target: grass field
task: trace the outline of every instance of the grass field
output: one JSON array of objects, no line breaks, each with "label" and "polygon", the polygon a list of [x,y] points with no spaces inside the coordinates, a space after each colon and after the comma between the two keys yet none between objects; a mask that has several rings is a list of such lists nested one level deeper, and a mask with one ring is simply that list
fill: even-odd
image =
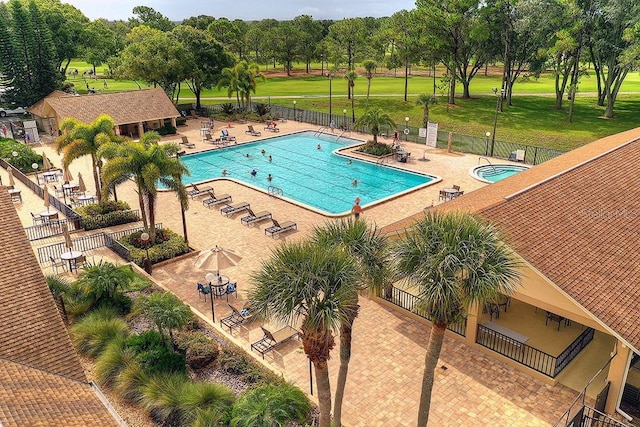
[{"label": "grass field", "polygon": [[[604,108],[597,106],[595,101],[596,79],[592,76],[583,77],[576,100],[573,124],[566,121],[569,102],[565,100],[565,110],[555,110],[554,76],[544,75],[536,80],[532,79],[516,83],[514,90],[513,105],[504,108],[504,113],[498,113],[496,139],[541,146],[564,150],[568,150],[605,136],[633,128],[638,126],[640,114],[640,73],[634,72],[629,75],[622,86],[615,110],[615,118],[608,120],[602,118]],[[471,83],[471,99],[457,99],[454,106],[446,105],[446,92],[436,91],[438,103],[430,108],[430,121],[439,123],[440,129],[469,135],[484,136],[487,131],[492,132],[497,100],[490,89],[500,86],[500,76],[485,77],[480,73]],[[266,82],[259,82],[254,100],[292,107],[295,98],[298,108],[329,112],[329,82],[326,77],[305,75],[300,77],[267,76]],[[415,105],[416,96],[421,93],[431,93],[433,89],[433,78],[426,76],[411,76],[409,80],[409,102],[403,102],[404,79],[399,71],[398,77],[386,76],[377,76],[372,79],[369,106],[383,109],[391,115],[400,127],[404,126],[404,118],[409,117],[411,126],[419,126],[422,122],[422,107]],[[347,81],[337,76],[332,82],[332,112],[340,115],[343,109],[347,109],[347,116],[351,117],[351,101],[346,98]],[[100,92],[134,90],[139,87],[133,81],[108,79],[106,89],[102,79],[88,79],[89,86]],[[367,79],[361,75],[356,81],[355,92],[355,112],[358,117],[366,108]],[[235,96],[228,100],[225,90],[210,89],[203,92],[202,99],[205,104],[228,102],[235,102]],[[88,64],[78,61],[70,63],[70,69],[77,68],[80,72],[79,78],[70,80],[76,87],[79,93],[86,93],[86,83],[81,77],[82,72],[91,68]],[[195,98],[184,84],[180,94],[180,102],[189,102]],[[104,74],[104,66],[97,69],[98,75]],[[458,85],[458,93],[462,94],[462,85]],[[147,86],[139,81],[142,88]]]}]

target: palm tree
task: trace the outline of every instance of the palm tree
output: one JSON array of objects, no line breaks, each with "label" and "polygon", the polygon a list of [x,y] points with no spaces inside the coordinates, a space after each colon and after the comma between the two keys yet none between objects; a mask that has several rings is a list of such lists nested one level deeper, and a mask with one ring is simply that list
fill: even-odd
[{"label": "palm tree", "polygon": [[156,132],[146,132],[138,142],[129,142],[123,145],[113,144],[106,144],[99,149],[98,155],[108,160],[103,169],[104,188],[107,192],[115,188],[115,183],[122,181],[123,177],[132,177],[136,184],[144,228],[149,231],[151,243],[155,241],[155,212],[157,193],[157,182],[177,193],[180,198],[187,198],[182,180],[177,178],[189,174],[187,167],[175,155],[180,149],[176,143],[158,144],[160,137]]},{"label": "palm tree", "polygon": [[511,294],[519,281],[518,264],[510,248],[502,242],[502,238],[495,227],[470,214],[458,213],[445,214],[434,212],[428,214],[400,239],[395,249],[398,274],[418,291],[418,307],[428,314],[432,322],[432,326],[426,353],[417,426],[422,427],[427,425],[435,371],[447,326],[464,319],[471,304],[475,303],[481,306],[487,301],[495,300],[500,294]]},{"label": "palm tree", "polygon": [[[359,267],[359,275],[361,282],[357,283],[358,289],[367,288],[378,295],[389,280],[389,265],[388,246],[386,238],[380,234],[375,226],[369,226],[365,221],[349,219],[326,223],[323,227],[318,227],[314,229],[312,238],[319,244],[326,245],[349,252],[355,259]],[[336,427],[340,427],[342,406],[351,353],[352,328],[359,309],[357,292],[355,292],[353,301],[348,305],[344,317],[344,321],[340,327],[340,366],[337,380],[334,404],[334,422]]]},{"label": "palm tree", "polygon": [[355,80],[357,79],[358,75],[355,70],[351,70],[346,73],[344,78],[348,80],[348,98],[351,99],[352,113],[352,123],[356,122],[355,121],[355,112],[354,108],[355,92],[354,94]]},{"label": "palm tree", "polygon": [[250,64],[246,61],[240,61],[234,67],[222,69],[221,77],[216,87],[219,89],[223,87],[227,87],[227,94],[229,98],[235,92],[239,109],[246,109],[251,100],[251,93],[255,93],[257,85],[257,78],[265,79],[265,75],[259,69],[257,64]]},{"label": "palm tree", "polygon": [[355,295],[357,276],[357,267],[351,256],[344,251],[307,241],[296,243],[286,243],[274,249],[271,256],[252,277],[254,287],[249,296],[249,300],[258,316],[286,323],[295,324],[301,320],[301,338],[305,353],[314,366],[317,384],[320,415],[320,427],[330,427],[331,393],[327,360],[335,344],[334,335],[344,322]]},{"label": "palm tree", "polygon": [[378,143],[377,137],[381,132],[381,128],[384,127],[395,128],[396,124],[390,116],[378,107],[377,109],[367,110],[363,116],[359,117],[354,125],[356,128],[365,127],[369,128],[370,133],[373,135],[373,139],[374,145]]},{"label": "palm tree", "polygon": [[370,89],[371,85],[371,81],[373,77],[375,69],[376,69],[377,65],[373,60],[366,60],[363,62],[363,66],[365,69],[366,73],[366,77],[368,81],[367,92],[367,108],[369,104]]},{"label": "palm tree", "polygon": [[425,129],[428,125],[429,121],[429,106],[436,103],[436,99],[434,96],[427,94],[420,94],[417,99],[416,104],[424,107],[423,114],[423,122]]},{"label": "palm tree", "polygon": [[76,159],[87,155],[91,155],[94,181],[98,200],[100,202],[102,195],[101,193],[102,187],[99,170],[101,166],[101,162],[100,157],[97,153],[101,145],[109,143],[114,143],[121,140],[114,132],[114,122],[108,115],[101,115],[95,121],[88,125],[84,124],[74,118],[69,118],[62,121],[60,128],[63,133],[56,141],[56,148],[59,153],[63,152],[63,166],[67,167]]},{"label": "palm tree", "polygon": [[155,292],[148,296],[141,296],[136,302],[136,312],[142,313],[148,318],[155,323],[161,336],[166,337],[164,330],[168,330],[170,339],[166,341],[167,347],[171,349],[172,333],[173,329],[182,328],[191,317],[191,310],[181,300],[174,295],[168,292]]}]

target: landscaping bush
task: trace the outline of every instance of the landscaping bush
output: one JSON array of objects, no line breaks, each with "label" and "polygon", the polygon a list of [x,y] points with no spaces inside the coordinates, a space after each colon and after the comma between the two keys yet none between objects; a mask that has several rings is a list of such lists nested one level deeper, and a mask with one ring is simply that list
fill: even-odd
[{"label": "landscaping bush", "polygon": [[265,116],[270,113],[271,109],[272,108],[268,105],[263,103],[256,103],[254,106],[254,111],[256,115],[261,116]]},{"label": "landscaping bush", "polygon": [[82,354],[94,357],[100,355],[110,342],[117,339],[121,339],[128,336],[129,330],[125,321],[117,317],[113,310],[105,309],[101,309],[93,312],[87,315],[77,323],[71,327],[71,338],[78,352]]},{"label": "landscaping bush", "polygon": [[208,338],[204,333],[196,331],[191,331],[187,332],[179,332],[174,335],[174,345],[185,354],[187,365],[195,370],[203,368],[216,360],[220,352],[219,346],[217,342]]},{"label": "landscaping bush", "polygon": [[284,383],[266,385],[248,391],[239,398],[233,408],[231,425],[239,427],[248,427],[274,425],[283,426],[293,422],[303,423],[309,421],[312,409],[311,403],[305,394],[294,385]]},{"label": "landscaping bush", "polygon": [[177,133],[177,129],[171,125],[169,124],[165,124],[164,126],[157,129],[156,128],[156,132],[160,135],[164,136],[165,135],[172,135]]},{"label": "landscaping bush", "polygon": [[234,104],[230,103],[225,103],[220,105],[221,111],[226,115],[230,116],[234,114],[236,110]]},{"label": "landscaping bush", "polygon": [[220,353],[218,357],[218,364],[221,369],[232,374],[241,376],[247,383],[255,383],[264,380],[265,376],[264,372],[249,359],[244,352],[239,351],[229,348],[224,348]]},{"label": "landscaping bush", "polygon": [[84,267],[77,280],[73,285],[74,291],[73,295],[69,295],[70,299],[88,302],[90,308],[108,307],[113,311],[121,315],[128,313],[131,309],[132,302],[128,296],[124,295],[123,290],[128,288],[135,277],[135,273],[129,268],[123,268],[109,262],[99,261],[101,262]]},{"label": "landscaping bush", "polygon": [[99,384],[109,386],[113,385],[120,373],[128,363],[134,360],[132,351],[129,351],[125,348],[126,338],[116,338],[109,342],[100,356],[96,359],[96,366],[95,370],[96,378]]},{"label": "landscaping bush", "polygon": [[[156,240],[154,245],[149,247],[149,257],[152,263],[156,263],[173,258],[177,256],[188,252],[189,249],[182,236],[175,233],[168,229],[156,229]],[[143,266],[146,258],[146,250],[140,247],[141,243],[140,236],[142,232],[137,232],[124,236],[118,241],[130,250],[131,260],[140,266]]]},{"label": "landscaping bush", "polygon": [[125,202],[117,202],[109,200],[76,208],[76,212],[82,216],[83,225],[85,230],[91,230],[140,221],[139,212],[130,210],[130,206]]},{"label": "landscaping bush", "polygon": [[185,357],[178,353],[174,352],[166,346],[162,335],[156,331],[150,330],[137,335],[130,336],[125,345],[125,346],[136,352],[135,360],[146,374],[151,375],[159,373],[169,373],[186,374],[186,364]]},{"label": "landscaping bush", "polygon": [[[38,163],[40,171],[42,168],[42,156],[38,154],[30,147],[25,144],[20,143],[12,139],[6,138],[0,138],[0,157],[4,159],[14,167],[26,174],[33,172],[32,163]],[[11,153],[17,152],[19,156],[15,157]]]},{"label": "landscaping bush", "polygon": [[388,145],[380,142],[376,143],[369,141],[364,145],[356,150],[356,151],[371,155],[380,157],[388,155],[393,153],[393,149]]}]

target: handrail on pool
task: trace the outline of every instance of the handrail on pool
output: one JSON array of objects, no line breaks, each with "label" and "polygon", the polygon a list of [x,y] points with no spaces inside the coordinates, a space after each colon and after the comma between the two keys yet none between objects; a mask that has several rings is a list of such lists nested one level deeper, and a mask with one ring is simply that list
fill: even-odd
[{"label": "handrail on pool", "polygon": [[478,161],[478,165],[482,159],[486,160],[488,163],[492,168],[495,173],[496,169],[495,167],[490,161],[487,157],[479,157]]}]

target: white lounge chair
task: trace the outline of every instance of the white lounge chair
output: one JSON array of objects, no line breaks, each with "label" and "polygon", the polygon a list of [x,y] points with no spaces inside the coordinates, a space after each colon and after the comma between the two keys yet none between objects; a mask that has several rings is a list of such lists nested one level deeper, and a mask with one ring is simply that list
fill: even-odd
[{"label": "white lounge chair", "polygon": [[224,194],[216,196],[212,190],[211,192],[209,192],[210,197],[203,200],[203,206],[210,208],[218,204],[223,203],[231,202],[232,200],[232,196],[228,194]]},{"label": "white lounge chair", "polygon": [[244,211],[250,208],[250,204],[245,202],[240,202],[232,205],[228,205],[220,209],[220,213],[223,215],[227,216],[227,217],[235,214],[236,213]]},{"label": "white lounge chair", "polygon": [[262,221],[266,219],[272,219],[272,214],[267,211],[261,211],[255,214],[251,209],[247,209],[249,215],[241,218],[241,223],[248,226],[251,224],[256,223]]},{"label": "white lounge chair", "polygon": [[287,221],[280,223],[272,218],[273,226],[269,227],[265,229],[265,234],[269,235],[273,237],[284,232],[297,229],[297,224],[292,221]]}]

